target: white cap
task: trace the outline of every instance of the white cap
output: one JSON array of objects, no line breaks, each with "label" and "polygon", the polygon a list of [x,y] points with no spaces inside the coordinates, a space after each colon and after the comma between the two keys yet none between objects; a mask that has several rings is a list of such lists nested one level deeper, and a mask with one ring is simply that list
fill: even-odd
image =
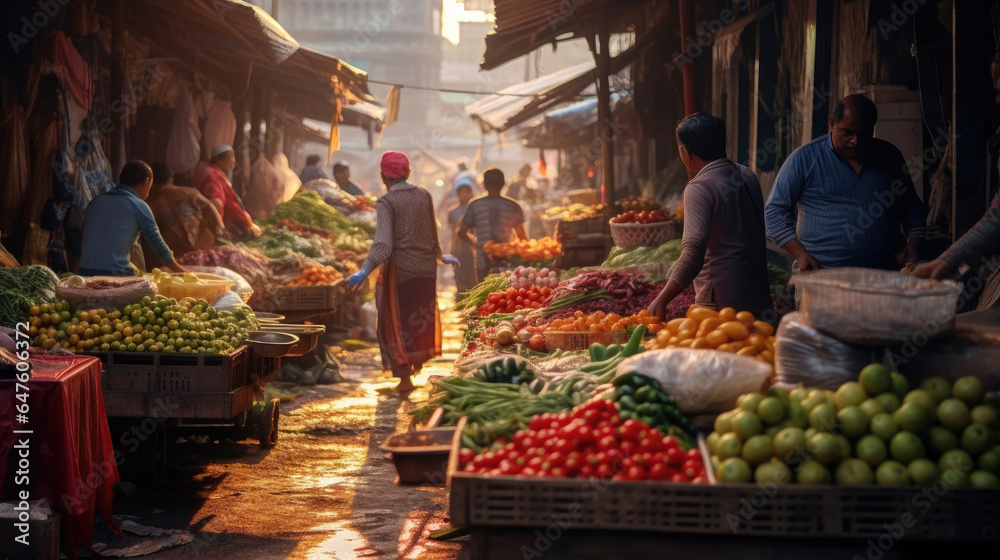
[{"label": "white cap", "polygon": [[234,151],[231,145],[225,144],[217,146],[211,151],[210,157],[213,159],[218,156],[226,152],[230,151]]}]

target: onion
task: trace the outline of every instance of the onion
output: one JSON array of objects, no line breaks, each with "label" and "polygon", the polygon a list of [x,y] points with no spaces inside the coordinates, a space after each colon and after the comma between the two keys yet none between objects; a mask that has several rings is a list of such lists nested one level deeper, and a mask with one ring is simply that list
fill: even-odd
[{"label": "onion", "polygon": [[557,287],[559,283],[557,278],[554,277],[550,279],[549,283],[549,287],[553,289],[557,288]]},{"label": "onion", "polygon": [[548,268],[543,268],[536,274],[541,277],[545,277],[549,275],[549,271],[550,272]]},{"label": "onion", "polygon": [[558,278],[558,274],[554,271],[550,271],[548,275],[551,278]]}]

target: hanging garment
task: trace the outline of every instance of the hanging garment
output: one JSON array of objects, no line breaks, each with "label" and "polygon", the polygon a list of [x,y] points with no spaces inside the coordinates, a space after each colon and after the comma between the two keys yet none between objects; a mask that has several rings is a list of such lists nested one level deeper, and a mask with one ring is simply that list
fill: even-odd
[{"label": "hanging garment", "polygon": [[262,153],[252,165],[250,188],[245,201],[246,210],[254,219],[269,218],[276,204],[280,202],[284,194],[285,184],[285,176],[277,170]]},{"label": "hanging garment", "polygon": [[[8,105],[6,114],[0,124],[0,208],[9,209],[23,208],[29,185],[29,165],[27,139],[25,135],[26,117],[24,107],[16,100]],[[10,233],[22,232],[20,212],[7,211],[0,212],[0,230]]]},{"label": "hanging garment", "polygon": [[228,101],[218,101],[214,105],[208,115],[205,124],[203,134],[202,154],[206,160],[210,159],[211,150],[220,145],[226,144],[230,145],[234,144],[236,128],[236,118]]},{"label": "hanging garment", "polygon": [[302,182],[296,173],[290,169],[287,157],[282,153],[278,153],[272,159],[273,163],[279,174],[283,176],[284,185],[283,194],[281,198],[281,203],[290,200],[301,187]]},{"label": "hanging garment", "polygon": [[186,174],[192,171],[199,162],[201,150],[199,143],[200,132],[196,115],[194,109],[191,93],[189,87],[184,87],[177,97],[175,111],[165,158],[167,164],[178,174]]}]

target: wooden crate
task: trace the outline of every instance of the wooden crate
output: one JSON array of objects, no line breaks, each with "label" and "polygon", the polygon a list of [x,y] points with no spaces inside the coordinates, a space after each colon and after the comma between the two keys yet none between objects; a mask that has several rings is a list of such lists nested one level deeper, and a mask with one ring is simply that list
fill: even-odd
[{"label": "wooden crate", "polygon": [[103,390],[103,396],[107,417],[126,417],[158,419],[174,418],[229,419],[248,410],[252,407],[256,390],[253,385],[246,385],[231,392],[209,393],[187,393],[116,391]]},{"label": "wooden crate", "polygon": [[4,544],[0,548],[3,552],[5,560],[60,560],[60,530],[61,526],[59,513],[43,520],[28,520],[28,546],[18,543],[13,539],[23,534],[13,524],[18,521],[12,518],[0,518],[0,541]]},{"label": "wooden crate", "polygon": [[164,392],[229,392],[249,382],[248,372],[249,348],[243,345],[228,355],[206,354],[179,354],[119,352],[93,353],[102,361],[102,387],[109,391]]},{"label": "wooden crate", "polygon": [[344,287],[343,280],[339,280],[333,284],[318,286],[296,286],[281,288],[277,290],[273,298],[264,307],[270,308],[265,310],[296,311],[316,311],[335,310],[344,298]]}]

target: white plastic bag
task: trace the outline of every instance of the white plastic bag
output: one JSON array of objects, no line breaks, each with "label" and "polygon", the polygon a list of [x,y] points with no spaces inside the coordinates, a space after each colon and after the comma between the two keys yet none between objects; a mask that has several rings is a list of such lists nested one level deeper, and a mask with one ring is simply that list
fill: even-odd
[{"label": "white plastic bag", "polygon": [[871,348],[848,344],[815,329],[801,312],[791,312],[783,318],[777,330],[775,346],[775,370],[777,382],[793,385],[800,383],[808,387],[836,390],[845,382],[856,380],[860,370],[873,361]]},{"label": "white plastic bag", "polygon": [[618,366],[617,376],[632,372],[640,373],[659,381],[665,392],[673,397],[679,409],[686,414],[720,413],[734,408],[736,400],[742,394],[759,391],[771,371],[771,366],[753,358],[707,349],[670,348],[658,350],[647,351],[627,359]]},{"label": "white plastic bag", "polygon": [[235,293],[231,291],[228,291],[214,299],[209,306],[219,311],[226,310],[232,311],[246,306],[245,302]]},{"label": "white plastic bag", "polygon": [[210,266],[197,266],[185,265],[185,269],[191,272],[198,272],[220,276],[235,283],[230,289],[231,292],[235,292],[244,302],[248,301],[255,291],[243,276],[236,272],[226,268]]}]

